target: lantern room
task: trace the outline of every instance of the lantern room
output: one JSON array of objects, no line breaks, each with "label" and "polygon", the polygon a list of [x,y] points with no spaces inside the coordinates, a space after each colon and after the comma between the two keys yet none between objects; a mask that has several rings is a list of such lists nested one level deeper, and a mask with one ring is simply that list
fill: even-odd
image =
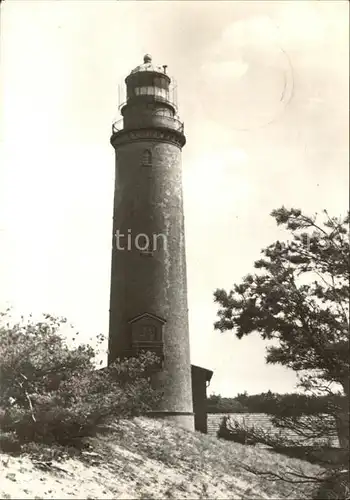
[{"label": "lantern room", "polygon": [[176,98],[176,87],[166,72],[167,66],[157,66],[152,63],[152,57],[147,53],[144,57],[144,62],[133,70],[131,72],[125,80],[126,86],[126,101],[121,104],[121,112],[124,116],[123,108],[136,105],[139,106],[145,104],[161,105],[170,108],[174,115],[177,107]]},{"label": "lantern room", "polygon": [[132,70],[125,80],[125,85],[119,86],[119,108],[122,118],[117,120],[113,123],[112,130],[113,134],[118,133],[122,130],[129,130],[142,129],[152,127],[172,129],[183,133],[184,126],[177,115],[177,86],[175,80],[169,77],[166,65],[160,66],[154,65],[150,55],[146,54],[143,59],[143,63]]}]

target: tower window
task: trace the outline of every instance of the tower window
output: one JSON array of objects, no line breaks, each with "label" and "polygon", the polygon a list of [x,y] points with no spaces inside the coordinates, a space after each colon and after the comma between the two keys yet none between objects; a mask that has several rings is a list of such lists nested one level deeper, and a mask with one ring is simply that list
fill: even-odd
[{"label": "tower window", "polygon": [[150,242],[148,240],[148,244],[146,244],[146,247],[140,248],[140,255],[152,257],[154,253]]},{"label": "tower window", "polygon": [[152,154],[150,150],[145,150],[142,155],[142,166],[152,166]]},{"label": "tower window", "polygon": [[149,249],[144,249],[146,250],[141,250],[140,253],[141,256],[153,257],[154,253],[153,250]]}]

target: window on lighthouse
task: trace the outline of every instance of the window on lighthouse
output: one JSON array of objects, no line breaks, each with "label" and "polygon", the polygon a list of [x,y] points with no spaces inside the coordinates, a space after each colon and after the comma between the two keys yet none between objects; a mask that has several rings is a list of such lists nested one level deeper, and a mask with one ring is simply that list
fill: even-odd
[{"label": "window on lighthouse", "polygon": [[135,87],[134,92],[136,96],[143,95],[149,95],[161,97],[162,99],[169,100],[169,93],[166,89],[154,86],[144,86],[140,87]]},{"label": "window on lighthouse", "polygon": [[152,154],[150,150],[145,150],[142,155],[142,166],[152,166]]}]

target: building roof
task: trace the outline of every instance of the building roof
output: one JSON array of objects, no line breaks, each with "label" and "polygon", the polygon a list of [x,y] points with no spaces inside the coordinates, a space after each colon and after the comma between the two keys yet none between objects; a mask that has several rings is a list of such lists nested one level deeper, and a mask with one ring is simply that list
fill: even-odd
[{"label": "building roof", "polygon": [[197,366],[192,364],[191,366],[192,370],[196,371],[200,371],[205,372],[207,382],[208,381],[210,381],[212,377],[213,373],[214,372],[210,370],[202,367]]}]

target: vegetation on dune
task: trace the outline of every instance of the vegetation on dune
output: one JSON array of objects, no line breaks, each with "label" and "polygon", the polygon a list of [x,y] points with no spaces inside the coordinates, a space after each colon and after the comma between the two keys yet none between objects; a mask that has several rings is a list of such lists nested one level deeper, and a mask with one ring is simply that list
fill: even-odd
[{"label": "vegetation on dune", "polygon": [[[91,498],[149,498],[204,499],[220,498],[240,499],[311,498],[315,487],[314,480],[324,473],[318,466],[274,454],[268,451],[227,442],[198,433],[191,432],[160,420],[137,417],[132,419],[110,419],[108,423],[99,426],[99,431],[95,437],[86,438],[85,442],[91,446],[91,451],[83,450],[79,457],[61,462],[49,460],[35,464],[35,469],[30,471],[30,478],[40,477],[37,491],[43,488],[42,477],[48,483],[40,498],[87,498],[87,491]],[[254,467],[262,468],[266,473],[291,474],[303,473],[311,478],[308,482],[286,483],[275,477],[259,476],[248,470]],[[16,483],[12,483],[16,492],[20,492],[21,484],[26,483],[18,471]],[[11,456],[7,472],[15,470],[15,460]],[[59,486],[58,481],[63,483],[55,497],[55,488]],[[30,483],[28,496],[35,488]],[[13,494],[12,498],[23,498],[24,496]],[[72,492],[74,484],[74,493],[67,495],[67,488]],[[82,484],[86,484],[86,491],[82,492]],[[0,479],[0,495],[3,486]]]},{"label": "vegetation on dune", "polygon": [[30,319],[11,324],[7,314],[3,314],[0,329],[0,376],[1,380],[0,403],[1,449],[18,452],[22,447],[34,442],[55,445],[81,447],[83,438],[94,434],[99,423],[109,416],[122,417],[137,415],[150,408],[160,396],[150,385],[148,370],[156,360],[151,353],[142,354],[138,359],[118,360],[108,368],[97,370],[94,361],[97,353],[90,346],[81,344],[75,347],[70,346],[60,331],[66,320],[48,315],[44,316],[43,321],[35,322]]},{"label": "vegetation on dune", "polygon": [[[246,447],[221,441],[154,420],[134,418],[155,404],[161,395],[152,389],[148,374],[155,361],[154,356],[146,354],[137,359],[118,361],[107,369],[97,370],[94,362],[96,353],[91,347],[84,345],[70,346],[60,332],[64,320],[47,315],[41,323],[30,320],[11,324],[3,314],[0,332],[1,393],[0,397],[1,447],[3,451],[20,453],[22,457],[30,456],[35,468],[44,473],[48,484],[52,484],[50,473],[61,474],[63,483],[66,469],[96,477],[92,469],[97,468],[98,475],[91,484],[96,489],[101,477],[105,477],[104,492],[113,497],[123,489],[135,488],[135,497],[202,498],[248,498],[255,495],[264,498],[287,498],[294,494],[301,498],[309,498],[313,491],[315,478],[323,474],[322,469],[285,458],[279,459],[263,450],[251,450]],[[249,469],[256,465],[265,466],[265,471],[279,470],[284,473],[304,472],[313,477],[307,484],[286,484],[254,475]],[[18,469],[18,483],[22,481],[21,464]],[[13,473],[4,471],[7,484]],[[37,477],[32,468],[29,476]],[[25,482],[32,482],[23,475]],[[159,494],[153,495],[156,487]]]}]

